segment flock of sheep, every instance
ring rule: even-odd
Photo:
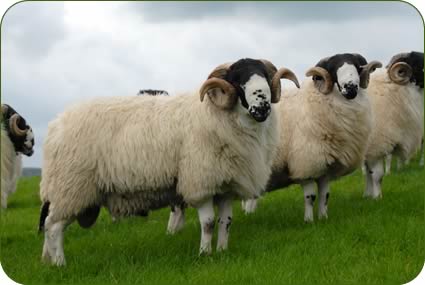
[[[378,61],[368,61],[359,54],[338,54],[321,60],[306,72],[306,78],[300,86],[294,73],[286,68],[277,68],[267,60],[245,59],[220,65],[211,72],[199,90],[171,96],[164,90],[142,90],[138,96],[98,98],[71,106],[50,123],[44,145],[40,195],[42,203],[39,229],[45,233],[42,258],[58,266],[65,264],[63,245],[64,229],[75,220],[84,228],[94,225],[102,206],[107,208],[113,219],[134,215],[148,215],[150,210],[172,206],[167,231],[174,234],[184,226],[184,209],[189,206],[197,208],[201,227],[200,253],[211,254],[214,226],[218,225],[217,250],[227,250],[230,225],[232,221],[232,200],[241,199],[244,211],[250,213],[255,211],[258,199],[267,192],[284,188],[292,184],[300,184],[304,193],[305,221],[312,223],[316,184],[318,189],[318,218],[328,218],[329,182],[352,172],[363,165],[366,179],[365,196],[375,198],[382,197],[381,185],[384,172],[384,159],[391,155],[399,157],[401,161],[407,161],[419,150],[423,137],[424,106],[423,102],[424,64],[423,53],[412,52],[395,55],[384,69]],[[8,194],[15,191],[20,169],[21,154],[29,155],[33,153],[34,137],[31,129],[17,112],[8,105],[2,105],[1,152],[1,183],[2,207],[6,208]],[[290,79],[297,88],[281,91],[280,79]],[[218,218],[216,223],[214,205],[218,207]]]

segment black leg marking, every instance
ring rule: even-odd
[[[226,225],[226,231],[229,232],[231,224],[232,224],[232,217],[228,217],[228,221]]]
[[[316,195],[314,194],[310,194],[312,195],[307,195],[304,197],[308,200],[309,200],[310,203],[313,207],[314,203],[315,199],[316,199]]]
[[[210,221],[204,224],[203,228],[204,232],[209,233],[207,234],[212,234],[214,230],[215,224],[214,220],[212,221]]]
[[[49,213],[49,209],[50,203],[48,200],[47,202],[43,203],[40,214],[39,223],[39,233],[44,230],[45,221]]]
[[[326,197],[325,204],[326,206],[328,204],[328,200],[329,200],[330,193],[328,193],[330,192],[326,193]]]

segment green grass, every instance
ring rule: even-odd
[[[383,199],[379,201],[362,199],[364,181],[360,172],[333,183],[330,197],[329,220],[307,224],[303,223],[303,196],[298,186],[269,194],[260,201],[260,207],[254,215],[244,216],[237,201],[234,205],[234,216],[228,252],[216,253],[211,256],[198,257],[200,233],[196,212],[191,208],[187,214],[187,223],[183,231],[175,236],[167,236],[165,232],[168,216],[168,209],[153,212],[148,218],[130,218],[113,224],[104,210],[95,226],[89,230],[82,229],[76,224],[70,225],[65,235],[65,255],[68,263],[64,269],[43,264],[40,260],[43,236],[37,234],[39,207],[38,191],[39,177],[21,179],[17,193],[10,197],[9,209],[1,212],[1,263],[6,273],[15,281],[26,284],[235,284],[404,284],[416,277],[424,263],[424,172],[415,161],[406,168],[384,178]]]

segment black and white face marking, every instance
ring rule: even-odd
[[[417,52],[413,51],[409,53],[404,53],[395,55],[390,61],[390,62],[387,67],[388,68],[392,65],[398,62],[404,62],[410,65],[412,69],[412,76],[410,80],[410,81],[414,83],[421,88],[424,88],[424,54],[421,52]]]
[[[344,63],[341,67],[337,69],[337,81],[339,89],[342,95],[348,99],[353,99],[356,97],[359,86],[360,81],[360,77],[355,66],[355,65],[345,62]]]
[[[22,153],[28,156],[31,156],[34,152],[33,148],[35,143],[34,139],[34,135],[31,127],[28,126],[28,132],[27,132],[25,137],[24,146],[22,150]]]
[[[32,155],[34,151],[33,149],[34,145],[34,135],[32,130],[30,126],[26,124],[25,119],[21,116],[18,122],[18,127],[22,130],[27,130],[26,134],[22,136],[17,136],[11,132],[9,124],[9,120],[11,116],[17,113],[13,108],[7,105],[7,112],[3,114],[3,117],[5,128],[12,142],[17,153],[21,153],[28,156]]]
[[[238,96],[242,105],[248,112],[250,116],[254,118],[258,122],[265,122],[271,111],[271,80],[265,66],[261,61],[252,59],[242,59],[231,65],[225,79],[229,82],[236,88]]]
[[[319,66],[327,70],[331,76],[334,84],[335,82],[340,92],[345,98],[350,100],[355,98],[357,94],[360,87],[360,74],[362,70],[362,66],[368,64],[365,58],[358,54],[351,54],[348,53],[344,54],[338,54],[320,61],[316,66]]]

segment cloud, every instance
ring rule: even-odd
[[[321,6],[308,2],[300,3],[275,2],[266,4],[253,2],[207,3],[186,2],[182,3],[114,2],[23,2],[12,8],[6,15],[2,30],[2,102],[9,103],[22,114],[33,127],[36,137],[36,152],[33,157],[24,160],[26,166],[41,166],[42,144],[46,134],[48,122],[71,104],[94,97],[134,95],[142,88],[164,89],[172,93],[189,90],[196,90],[212,69],[219,64],[245,57],[269,59],[278,66],[284,66],[294,70],[300,79],[308,68],[324,57],[340,52],[359,52],[369,60],[377,59],[386,63],[394,54],[404,51],[423,50],[423,23],[416,10],[404,3],[343,3]],[[284,89],[292,84],[283,80]]]
[[[149,1],[145,2],[131,2],[127,4],[129,10],[139,14],[147,21],[156,22],[171,22],[192,21],[204,19],[235,17],[250,19],[255,18],[256,21],[270,21],[290,24],[315,22],[316,21],[322,22],[369,19],[379,17],[402,17],[407,18],[418,16],[418,12],[407,3],[399,2],[388,2],[384,4],[375,2],[355,2],[351,1],[343,2],[329,2],[324,1],[310,2],[254,2],[250,1],[244,2],[201,2],[197,1],[181,2],[165,2],[157,3]]]
[[[57,2],[53,3],[41,2],[21,2],[10,8],[4,16],[2,24],[2,45],[7,46],[13,45],[13,47],[19,49],[19,53],[27,58],[26,60],[40,57],[46,55],[55,43],[63,39],[65,28],[63,21],[64,11],[64,7],[63,3]]]

